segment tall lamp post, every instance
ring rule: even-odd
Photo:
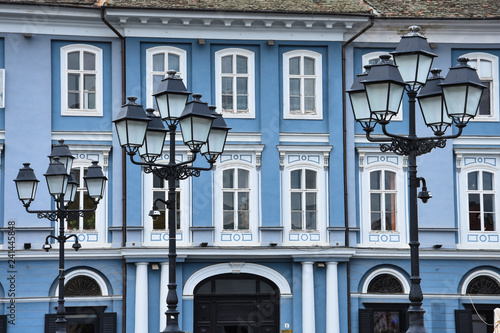
[[[169,246],[169,278],[167,299],[166,326],[163,332],[182,333],[179,327],[178,320],[179,312],[176,307],[178,303],[176,277],[176,254],[175,185],[177,180],[200,176],[201,171],[211,170],[216,160],[223,152],[229,128],[220,114],[214,112],[215,108],[201,101],[201,95],[194,94],[192,101],[186,103],[190,94],[181,80],[174,71],[169,71],[168,76],[161,81],[157,91],[153,94],[159,109],[160,116],[156,116],[153,109],[144,110],[142,106],[136,103],[136,97],[128,97],[128,103],[123,106],[118,116],[114,121],[120,144],[127,152],[133,164],[142,166],[145,173],[152,173],[161,179],[168,181],[168,200],[155,199],[150,215],[154,218],[160,215],[156,204],[160,202],[166,205],[168,212]],[[176,163],[175,159],[176,153],[175,133],[179,124],[184,142],[192,153],[192,160]],[[154,163],[162,153],[167,133],[169,134],[169,164]],[[199,153],[205,157],[209,165],[205,168],[192,165]],[[142,161],[137,161],[133,158],[138,152]],[[163,125],[162,120],[167,125],[168,129]]]
[[[425,202],[432,197],[426,186],[425,178],[417,177],[417,157],[430,152],[435,148],[445,148],[446,140],[459,137],[470,119],[474,118],[478,109],[481,96],[484,88],[475,70],[467,65],[468,58],[459,58],[457,66],[451,68],[445,79],[440,75],[441,69],[431,70],[432,77],[427,80],[434,56],[426,39],[419,33],[420,27],[412,26],[408,35],[403,36],[395,51],[391,53],[395,64],[390,63],[390,55],[383,55],[378,63],[369,67],[367,72],[358,75],[349,92],[355,119],[361,124],[369,141],[380,143],[381,152],[391,151],[398,155],[408,156],[409,184],[409,225],[411,265],[411,287],[410,291],[409,326],[407,333],[427,333],[424,324],[424,312],[422,308],[423,296],[420,284],[418,225],[417,198]],[[398,113],[405,89],[409,99],[409,135],[400,135],[391,133],[386,129],[392,117]],[[417,137],[416,132],[416,123],[415,104],[418,99],[425,123],[434,131],[434,137]],[[377,124],[381,126],[384,136],[375,138],[371,136]],[[445,130],[453,124],[459,129],[453,135],[445,135]],[[422,191],[417,194],[417,189],[422,182]]]
[[[65,142],[61,139],[58,145],[54,146],[49,157],[50,163],[45,175],[49,191],[55,202],[55,210],[30,210],[29,206],[35,198],[37,187],[39,181],[29,163],[24,163],[24,167],[20,169],[15,181],[19,199],[28,213],[36,214],[39,219],[45,218],[53,222],[59,221],[59,236],[50,235],[46,237],[43,249],[48,252],[52,247],[48,239],[53,239],[59,243],[59,269],[58,286],[59,290],[56,326],[56,333],[66,332],[66,313],[64,305],[64,272],[65,268],[64,261],[65,250],[64,245],[68,239],[75,238],[72,248],[78,251],[81,245],[76,234],[65,235],[65,221],[71,220],[95,211],[100,200],[102,199],[107,179],[104,175],[100,166],[94,161],[84,177],[88,194],[94,204],[94,208],[78,210],[68,209],[69,205],[73,202],[79,185],[71,169],[74,158]]]

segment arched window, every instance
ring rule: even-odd
[[[321,54],[307,50],[295,50],[283,54],[283,96],[283,100],[284,108],[283,113],[285,119],[322,119],[322,59]]]
[[[241,168],[233,168],[229,169],[223,170],[222,175],[223,214],[223,230],[246,230],[250,229],[249,218],[250,220],[250,173],[248,170]]]
[[[396,203],[397,199],[396,172],[388,170],[376,170],[370,172],[370,216],[371,230],[390,231],[397,230],[396,226],[397,216],[397,207]]]
[[[100,287],[98,283],[92,278],[88,276],[79,275],[72,278],[67,281],[64,286],[65,296],[69,297],[74,296],[102,296],[102,292]]]
[[[317,212],[318,208],[317,203],[318,188],[317,183],[317,172],[309,169],[300,169],[290,171],[290,189],[291,229],[296,230],[317,230]]]
[[[461,56],[469,59],[468,65],[476,69],[482,84],[486,86],[480,101],[479,109],[477,115],[473,120],[482,121],[499,121],[498,112],[499,104],[498,81],[499,72],[498,71],[498,57],[488,53],[480,52],[473,52]]]
[[[469,231],[494,231],[496,218],[495,211],[495,198],[494,175],[493,173],[485,171],[472,171],[467,174],[467,185],[469,217]]]
[[[102,79],[102,49],[93,46],[81,44],[75,44],[66,46],[61,48],[61,114],[67,116],[102,116],[103,112]]]
[[[380,274],[373,278],[369,283],[367,293],[385,294],[403,294],[404,292],[403,286],[398,278],[390,274]]]
[[[156,102],[152,96],[162,79],[166,76],[168,71],[173,70],[177,72],[176,75],[182,78],[185,85],[187,86],[187,68],[186,51],[179,48],[168,46],[158,46],[146,50],[146,106],[149,108],[153,108],[157,109]]]
[[[470,295],[500,295],[500,286],[499,282],[495,279],[489,276],[482,275],[476,277],[471,280],[467,286],[466,293]]]
[[[255,57],[253,52],[244,49],[230,48],[216,52],[215,57],[216,105],[218,109],[225,117],[244,118],[255,118]]]

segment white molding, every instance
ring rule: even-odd
[[[282,57],[283,61],[282,65],[283,75],[283,80],[282,84],[283,88],[283,119],[323,120],[323,75],[322,54],[309,50],[299,49],[283,53]],[[314,64],[315,72],[314,76],[309,76],[315,78],[315,98],[316,114],[307,114],[303,113],[295,115],[290,113],[289,86],[289,60],[294,57],[301,57],[300,67],[303,73],[304,65],[302,59],[305,57],[309,57],[314,59]],[[304,102],[305,95],[303,93],[303,79],[308,78],[305,74],[296,75],[301,79],[301,112],[305,112],[302,107]]]
[[[230,273],[235,274],[239,274],[243,273],[261,276],[266,278],[276,284],[280,291],[280,297],[292,296],[292,292],[289,283],[283,275],[277,271],[271,268],[258,264],[239,262],[237,266],[237,270],[235,270],[234,261],[229,263],[224,263],[208,266],[193,273],[186,281],[183,290],[183,297],[185,298],[194,296],[194,290],[197,285],[204,280],[210,277],[222,274],[226,274]]]
[[[185,50],[175,47],[163,45],[164,46],[160,46],[149,48],[146,51],[146,108],[153,108],[153,98],[152,94],[154,93],[153,88],[153,77],[152,73],[153,63],[152,59],[154,55],[161,53],[165,53],[166,54],[170,53],[178,55],[180,61],[179,65],[180,69],[180,74],[175,75],[180,75],[183,81],[185,86],[187,87],[188,78],[187,67],[187,53]],[[165,74],[167,74],[168,68],[165,68]],[[169,57],[165,56],[165,63]]]
[[[65,285],[71,279],[78,276],[85,276],[93,279],[99,286],[101,290],[102,296],[110,296],[109,293],[107,285],[103,278],[98,274],[90,270],[86,269],[77,269],[65,274]],[[56,288],[55,291],[55,297],[59,296],[58,292],[60,288]],[[90,298],[79,296],[87,300]],[[69,299],[73,300],[76,298],[70,298]],[[98,299],[101,300],[100,296]],[[92,297],[96,297],[94,296],[89,296]]]
[[[61,116],[103,117],[103,78],[104,74],[103,57],[103,49],[91,45],[75,43],[64,46],[60,48],[60,80],[61,108],[60,112]],[[82,52],[86,51],[95,55],[95,70],[90,72],[94,73],[96,77],[95,88],[95,110],[91,109],[83,109],[83,105],[80,105],[80,109],[69,109],[67,105],[68,91],[67,70],[67,54],[74,51]],[[84,74],[89,72],[82,68],[78,71],[81,75],[80,84],[80,102],[83,102],[83,95],[84,87],[83,78]],[[80,58],[80,64],[83,64],[84,60]]]
[[[91,296],[85,297],[86,296],[71,297],[65,298],[66,306],[70,305],[70,307],[73,303],[84,302],[96,302],[117,301],[121,301],[123,296],[119,295],[117,296],[112,295],[108,296]],[[16,303],[37,303],[58,302],[58,296],[50,296],[48,297],[35,297],[19,298],[21,297],[15,298],[0,298],[0,304],[5,303],[10,303],[10,299],[14,299]]]
[[[51,133],[51,140],[57,140],[62,139],[66,141],[107,141],[111,142],[113,139],[113,131],[107,132],[103,132],[81,131],[55,131]]]
[[[258,132],[231,132],[231,130],[228,134],[227,141],[228,143],[233,142],[251,142],[260,143],[262,138],[262,133]]]
[[[309,143],[313,144],[318,143],[329,143],[330,135],[329,133],[279,133],[279,141],[285,143],[295,143],[299,142],[307,144]]]
[[[215,90],[216,106],[220,113],[223,114],[224,118],[241,118],[254,119],[256,112],[256,105],[255,101],[256,99],[255,78],[256,74],[255,67],[255,53],[249,50],[241,48],[227,48],[215,52]],[[222,111],[222,98],[221,61],[223,56],[234,55],[232,56],[242,55],[248,59],[247,66],[247,71],[248,101],[248,113],[227,113]],[[237,77],[236,73],[232,73],[234,79]],[[236,66],[232,69],[236,72]],[[232,94],[236,94],[236,90],[234,90]],[[235,81],[233,85],[237,85]],[[236,105],[232,106],[236,108]]]
[[[471,273],[464,279],[461,288],[461,294],[463,295],[467,295],[466,291],[469,284],[474,278],[481,276],[487,276],[493,279],[498,283],[500,284],[500,274],[497,273],[491,270],[482,269]]]
[[[369,285],[372,280],[378,276],[382,274],[388,274],[396,278],[402,284],[404,294],[409,294],[410,290],[410,285],[405,276],[397,270],[389,268],[381,268],[373,271],[366,277],[362,287],[362,293],[367,295]],[[387,294],[383,294],[386,298],[389,297]]]

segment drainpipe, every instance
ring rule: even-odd
[[[347,136],[346,111],[346,57],[345,50],[347,46],[364,33],[374,25],[374,17],[370,16],[370,23],[347,41],[342,44],[342,93],[343,115],[343,166],[344,199],[345,225],[345,246],[346,248],[350,247],[349,238],[348,200],[348,193],[347,170],[346,144]],[[347,269],[347,288],[348,310],[348,333],[351,333],[351,303],[350,280],[350,261],[347,261],[346,271]]]
[[[105,13],[105,7],[101,6],[100,8],[102,21],[120,38],[121,42],[121,82],[122,104],[125,104],[126,100],[126,42],[125,38],[111,23],[107,21]],[[126,201],[127,189],[126,184],[126,154],[124,149],[122,149],[121,163],[122,167],[122,176],[121,180],[122,186],[122,248],[125,248],[127,243],[127,228]],[[127,302],[127,269],[125,257],[122,257],[122,311],[122,333],[126,333],[126,324]]]

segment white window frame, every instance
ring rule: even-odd
[[[388,153],[381,153],[379,149],[374,147],[366,148],[358,147],[359,169],[359,210],[360,240],[359,247],[391,247],[406,248],[408,243],[408,230],[407,226],[408,214],[406,207],[408,193],[408,181],[406,171],[407,157],[397,155]],[[396,230],[371,230],[370,183],[370,172],[379,170],[382,171],[388,170],[396,173],[396,190],[397,194],[396,201]]]
[[[329,163],[329,156],[332,146],[291,146],[278,146],[280,157],[280,166],[281,174],[280,178],[281,186],[281,214],[283,230],[283,245],[292,246],[300,246],[323,245],[328,244],[327,224],[328,218],[328,196],[327,185],[329,182],[328,167]],[[292,170],[307,169],[316,171],[317,192],[317,213],[316,230],[293,230],[291,224],[291,183],[290,176]]]
[[[481,81],[487,79],[491,82],[490,93],[490,105],[491,115],[479,115],[479,111],[475,118],[470,120],[473,122],[499,122],[499,91],[498,87],[499,81],[499,61],[498,57],[489,53],[481,52],[473,52],[459,56],[469,58],[469,60],[477,60],[478,65],[481,60],[491,61],[492,65],[492,78],[482,78],[478,69],[477,73]]]
[[[308,50],[293,50],[295,51],[290,51],[283,54],[283,119],[314,119],[319,120],[323,119],[323,77],[322,54]],[[316,101],[315,99],[316,110],[316,114],[293,114],[290,112],[289,89],[289,81],[290,77],[289,72],[289,60],[299,55],[301,58],[308,57],[315,59],[315,85]],[[302,101],[304,96],[302,94]]]
[[[61,66],[60,70],[61,74],[61,116],[86,116],[103,117],[103,53],[102,49],[91,45],[83,44],[71,44],[60,48],[60,60]],[[92,72],[96,74],[96,89],[95,96],[96,109],[83,109],[82,103],[80,109],[69,109],[67,104],[68,102],[68,82],[67,55],[70,53],[75,51],[84,52],[89,52],[95,54],[95,71]],[[82,74],[86,72],[82,69],[80,71]],[[83,83],[80,90],[83,91]]]
[[[224,115],[224,118],[248,118],[252,119],[255,118],[255,57],[254,52],[245,49],[237,48],[228,48],[215,52],[215,86],[216,106],[218,111]],[[221,62],[222,58],[231,55],[235,57],[239,55],[248,58],[247,66],[248,73],[246,76],[248,79],[248,112],[244,113],[232,112],[223,112],[222,107],[222,81]],[[236,78],[238,74],[233,74]],[[239,73],[238,76],[242,76]]]
[[[259,245],[258,233],[258,229],[261,220],[260,199],[261,201],[260,164],[263,145],[226,145],[225,151],[219,158],[215,165],[215,169],[212,175],[213,191],[213,219],[215,228],[214,237],[214,244],[218,245],[233,246]],[[243,169],[249,171],[249,186],[250,190],[249,199],[249,229],[239,229],[230,230],[224,229],[223,222],[223,198],[222,194],[223,190],[223,171],[230,169]]]
[[[379,59],[380,55],[385,55],[389,54],[388,52],[378,51],[374,52],[372,52],[362,55],[362,60],[363,72],[364,70],[364,66],[369,65],[370,60]],[[391,118],[391,121],[403,121],[403,102],[402,100],[397,114]],[[390,59],[391,60],[393,60],[392,55]]]
[[[1,79],[0,86],[0,108],[5,108],[5,69],[0,69],[0,81]]]
[[[410,285],[407,278],[400,272],[394,269],[390,268],[380,268],[371,272],[366,278],[363,284],[362,289],[362,294],[368,294],[368,289],[371,282],[377,277],[384,274],[387,274],[392,276],[400,282],[403,288],[403,292],[405,295],[409,294],[410,289]],[[381,294],[380,297],[383,298],[387,298],[387,294]]]
[[[82,247],[88,248],[105,247],[109,247],[112,245],[108,243],[108,235],[107,230],[109,222],[107,218],[108,216],[108,195],[111,184],[109,183],[108,166],[109,155],[111,148],[110,146],[88,145],[71,145],[70,143],[69,148],[75,158],[73,162],[73,168],[87,168],[91,166],[93,161],[97,161],[102,168],[104,174],[108,179],[105,188],[104,197],[100,200],[95,213],[95,230],[65,230],[69,233],[76,234],[80,243],[82,243]],[[73,242],[73,239],[69,239],[68,242]],[[80,183],[80,188],[85,185]],[[65,220],[65,228],[67,222]]]
[[[456,248],[473,249],[500,249],[500,218],[499,214],[500,204],[500,195],[498,190],[500,189],[500,150],[495,149],[482,151],[478,149],[455,148],[457,172],[456,178],[458,203],[458,210],[459,242]],[[469,231],[469,224],[468,189],[468,181],[467,174],[475,171],[484,171],[493,173],[494,177],[495,211],[495,231]]]
[[[152,209],[153,203],[153,174],[149,173],[147,174],[143,172],[142,177],[143,190],[142,193],[142,220],[144,231],[144,239],[143,240],[146,245],[161,246],[168,246],[169,232],[168,228],[164,230],[153,229],[153,221],[149,213]],[[180,195],[180,208],[181,212],[180,229],[177,230],[176,235],[177,243],[182,244],[186,244],[190,242],[189,228],[191,224],[192,214],[192,202],[191,193],[192,183],[191,176],[187,179],[179,181]],[[190,156],[186,147],[181,150],[179,146],[175,158],[177,164],[189,160]],[[165,148],[163,153],[155,162],[169,164],[169,152]],[[168,224],[168,211],[166,211],[166,220]]]
[[[152,94],[154,93],[153,88],[153,78],[154,74],[161,74],[159,73],[153,73],[153,56],[160,53],[164,53],[166,54],[170,53],[180,56],[179,62],[180,72],[175,75],[179,75],[182,79],[187,88],[187,79],[188,75],[187,70],[187,52],[184,50],[176,47],[168,46],[156,46],[158,47],[153,47],[146,50],[146,108],[153,108],[153,98]],[[163,73],[166,77],[168,69],[167,67],[166,71]],[[165,58],[166,63],[168,60],[168,55]]]

